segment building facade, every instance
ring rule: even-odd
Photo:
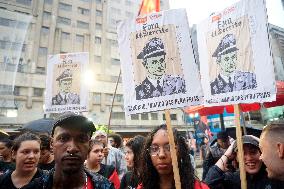
[[[138,10],[142,1],[132,0],[20,0],[0,0],[0,23],[1,31],[5,31],[5,36],[0,36],[0,65],[5,68],[1,69],[0,90],[0,128],[8,131],[16,128],[30,121],[45,117],[51,117],[55,115],[44,115],[43,111],[47,60],[48,55],[63,53],[78,52],[89,52],[90,68],[94,74],[89,102],[89,112],[85,114],[96,124],[108,124],[114,89],[119,76],[120,66],[116,28],[117,23],[121,20],[134,17],[138,14]],[[123,107],[123,94],[121,81],[119,81],[116,97],[114,101],[111,123],[111,129],[115,131],[124,133],[131,132],[147,132],[154,126],[165,122],[165,117],[164,112],[156,112],[126,116]],[[186,128],[183,111],[179,110],[172,110],[172,124],[175,126]],[[15,33],[15,27],[21,33],[25,32],[25,27],[19,27],[23,22],[27,29],[24,39],[20,40]],[[160,9],[165,10],[169,8],[169,0],[162,0]],[[12,54],[15,50],[12,44],[22,42],[22,47],[17,51],[18,55]],[[4,78],[10,78],[11,75],[12,81],[4,82]],[[6,69],[6,65],[9,65],[10,69]],[[11,83],[15,85],[11,90]],[[9,38],[12,34],[16,36]],[[24,22],[23,18],[28,21]]]

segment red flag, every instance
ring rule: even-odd
[[[138,15],[142,15],[153,12],[159,12],[160,10],[160,0],[143,0],[140,8],[139,13]]]

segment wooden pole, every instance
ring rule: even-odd
[[[111,105],[109,117],[107,131],[107,144],[108,142],[108,137],[110,129],[111,120],[113,107],[116,94],[118,85],[120,79],[121,73],[121,68],[120,70],[116,84],[115,89],[113,95],[112,103]],[[107,157],[105,157],[105,163],[107,166]],[[108,147],[108,143],[107,146],[105,147]]]
[[[244,114],[245,113],[241,112],[241,117],[243,121],[243,131],[244,135],[247,135],[246,124]]]
[[[235,121],[236,128],[237,144],[238,151],[239,167],[240,171],[241,185],[241,189],[247,189],[246,172],[245,173],[244,158],[243,145],[242,138],[242,134],[240,122],[240,108],[239,104],[235,104],[237,105],[234,105],[234,109]]]
[[[169,141],[171,152],[172,163],[174,175],[175,184],[175,188],[177,189],[181,189],[181,185],[179,171],[177,157],[176,146],[174,140],[173,132],[171,127],[171,123],[170,112],[169,110],[165,110],[165,114],[167,129],[168,133]]]

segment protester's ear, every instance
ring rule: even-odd
[[[279,158],[284,159],[284,143],[282,143],[278,142],[277,145],[277,150]]]

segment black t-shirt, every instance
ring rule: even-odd
[[[11,177],[12,171],[10,171],[0,176],[0,188],[3,189],[19,189],[15,187],[12,181]],[[39,169],[38,169],[36,173],[28,184],[20,188],[23,189],[37,189],[36,185],[33,181],[37,178],[41,177],[43,173],[44,172]]]
[[[53,160],[52,162],[45,164],[38,164],[38,167],[42,170],[47,170],[48,171],[54,168],[55,165],[55,161]]]
[[[131,171],[127,171],[129,172],[125,173],[121,180],[120,187],[120,189],[136,189],[139,183],[138,179],[135,177],[134,177],[132,172]]]

